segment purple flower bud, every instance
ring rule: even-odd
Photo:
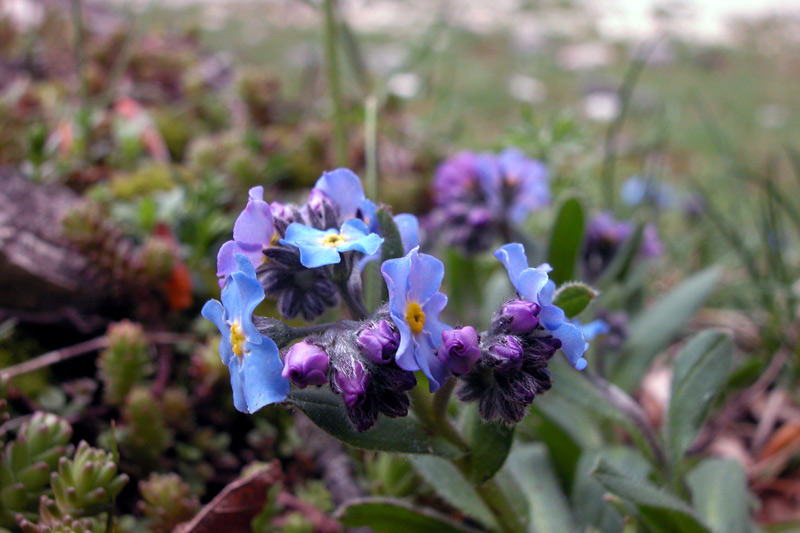
[[[491,222],[493,217],[491,211],[485,208],[473,208],[469,213],[467,217],[468,224],[474,227],[482,227],[487,225]]]
[[[364,402],[366,398],[366,392],[369,381],[369,376],[364,370],[360,363],[356,363],[355,368],[355,372],[352,377],[339,372],[335,376],[335,383],[346,405],[351,409],[355,409],[361,406]]]
[[[511,333],[516,334],[523,334],[531,332],[537,326],[539,322],[537,317],[541,309],[537,303],[520,300],[507,301],[501,308],[501,315],[510,319],[506,329]]]
[[[290,348],[284,356],[284,367],[281,374],[283,378],[289,379],[301,389],[309,385],[321,386],[327,383],[327,372],[329,360],[323,349],[316,345],[307,342],[301,341]]]
[[[442,343],[437,351],[437,356],[447,367],[452,372],[457,375],[467,374],[475,363],[480,359],[481,354],[478,335],[473,327],[467,326],[462,328],[446,330],[442,332]]]
[[[501,341],[494,344],[489,348],[489,354],[492,356],[494,369],[501,371],[507,371],[521,368],[522,363],[523,347],[515,336],[508,335]]]
[[[393,329],[386,320],[382,320],[373,326],[363,329],[358,333],[357,342],[361,351],[367,358],[376,363],[386,363],[392,360],[396,354],[400,339],[399,333]]]

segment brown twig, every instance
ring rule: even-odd
[[[0,369],[0,377],[10,380],[20,375],[45,368],[58,363],[108,347],[108,336],[101,336],[72,346],[59,349],[44,354],[19,364]],[[195,339],[195,335],[185,334],[178,334],[167,332],[153,332],[145,334],[147,342],[158,344],[175,344]]]

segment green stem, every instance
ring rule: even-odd
[[[89,138],[90,134],[90,111],[88,99],[88,82],[86,74],[84,49],[85,35],[83,23],[83,19],[82,0],[72,0],[71,5],[72,10],[71,12],[74,28],[74,54],[77,74],[79,82],[78,95],[79,101],[78,126],[84,153],[88,150],[90,142]]]
[[[327,66],[328,82],[330,86],[330,92],[333,109],[334,121],[334,145],[337,165],[347,166],[347,141],[342,100],[341,82],[339,75],[338,52],[338,35],[336,17],[336,0],[324,0],[325,33],[325,47]]]
[[[447,417],[438,418],[435,413],[436,401],[419,386],[409,391],[413,401],[414,410],[423,426],[429,433],[439,435],[468,454],[451,460],[467,480],[470,476],[468,455],[470,451],[469,445]],[[503,533],[523,533],[524,529],[508,500],[493,478],[475,487],[476,492],[493,514]]]
[[[436,420],[445,420],[449,403],[449,401],[456,384],[457,379],[450,379],[434,394],[433,405],[433,414]]]

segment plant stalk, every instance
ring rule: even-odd
[[[338,47],[339,41],[336,14],[337,0],[324,0],[324,18],[325,24],[324,28],[325,46],[328,80],[333,110],[334,128],[334,134],[333,139],[334,143],[336,164],[340,166],[347,166],[347,142],[339,66]]]

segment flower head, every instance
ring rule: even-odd
[[[389,308],[390,316],[400,333],[400,344],[397,351],[396,360],[399,367],[408,371],[422,370],[429,380],[429,387],[432,392],[438,389],[447,378],[450,372],[442,361],[438,359],[435,353],[442,341],[442,332],[450,328],[440,322],[439,314],[447,303],[447,297],[438,291],[444,275],[444,267],[441,261],[430,255],[418,253],[418,248],[414,248],[405,257],[385,261],[381,268],[389,293]]]
[[[342,226],[340,231],[329,229],[324,231],[295,222],[291,223],[286,230],[285,238],[280,240],[281,244],[297,247],[300,252],[300,261],[306,268],[316,268],[322,266],[339,263],[341,259],[340,254],[349,251],[357,251],[370,255],[376,253],[384,240],[375,233],[369,233],[366,225],[361,219],[348,219]]]
[[[284,366],[281,376],[290,380],[301,389],[309,385],[321,386],[328,383],[327,374],[329,359],[324,350],[316,345],[305,341],[301,341],[292,346],[286,353],[284,357]]]
[[[229,367],[235,408],[243,412],[252,413],[268,404],[283,401],[289,391],[289,381],[281,377],[283,367],[276,344],[268,337],[263,336],[253,323],[252,313],[264,298],[263,288],[256,278],[252,262],[245,256],[238,253],[235,257],[238,269],[230,274],[222,291],[222,303],[216,300],[209,300],[202,309],[202,315],[216,325],[221,332],[220,355],[223,362]]]
[[[225,243],[218,252],[217,265],[217,275],[223,279],[237,269],[236,254],[244,255],[251,263],[256,268],[264,259],[262,251],[270,245],[274,234],[274,224],[270,205],[263,200],[263,187],[259,186],[250,189],[248,202],[246,207],[236,219],[233,232],[233,240]]]
[[[579,328],[567,320],[562,309],[552,304],[553,297],[555,290],[555,283],[549,279],[548,274],[552,268],[546,263],[534,268],[529,267],[523,246],[517,242],[501,246],[494,254],[506,268],[512,284],[521,298],[539,305],[540,309],[538,317],[539,323],[557,339],[561,341],[561,349],[573,367],[581,371],[588,364],[582,356],[586,350],[586,344],[583,334]]]
[[[379,320],[378,322],[361,330],[357,336],[357,343],[361,351],[370,361],[381,364],[385,363],[391,360],[395,357],[400,341],[400,335],[387,320]]]

